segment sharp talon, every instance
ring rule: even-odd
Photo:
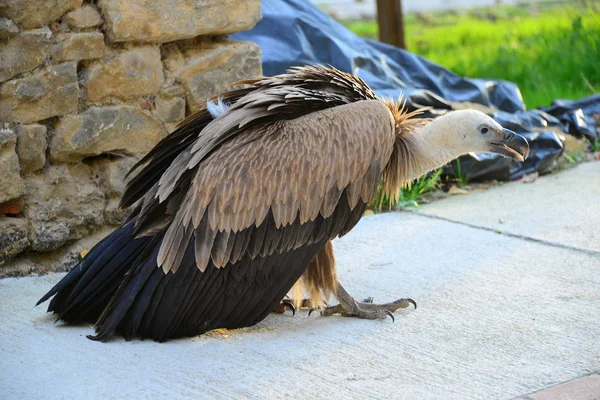
[[[363,303],[373,303],[374,299],[371,295],[370,297],[365,298],[363,301]]]
[[[310,316],[315,309],[313,308],[311,308],[308,313],[308,316]]]
[[[292,311],[293,315],[294,316],[295,316],[296,310],[295,305],[294,307],[293,303],[288,300],[284,300],[280,303],[283,304],[285,306],[286,306]]]
[[[389,310],[384,310],[384,311],[387,315],[391,317],[393,323],[395,322],[395,318],[392,312],[388,311]]]
[[[408,302],[409,302],[409,303],[414,305],[415,311],[417,308],[417,304],[414,300],[409,298],[410,299],[405,300]]]

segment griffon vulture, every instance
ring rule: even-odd
[[[476,110],[453,111],[430,122],[405,111],[401,104],[381,99],[359,78],[332,68],[314,66],[290,69],[286,74],[239,82],[248,85],[242,89],[230,91],[208,101],[207,106],[185,120],[131,169],[139,172],[130,180],[120,204],[133,210],[127,221],[93,248],[82,261],[39,301],[38,305],[53,296],[48,309],[68,323],[95,322],[96,335],[89,338],[104,341],[116,334],[164,341],[173,338],[197,335],[212,329],[248,327],[262,320],[281,303],[294,284],[309,296],[314,307],[322,307],[332,293],[341,304],[323,309],[324,316],[336,312],[367,319],[385,319],[392,312],[413,302],[410,298],[382,305],[355,301],[338,282],[331,240],[347,233],[356,225],[379,188],[394,200],[402,185],[468,152],[493,152],[522,161],[530,152],[527,141]]]

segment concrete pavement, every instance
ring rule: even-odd
[[[352,318],[273,314],[255,327],[230,332],[227,336],[213,334],[161,344],[145,341],[98,343],[85,339],[92,327],[62,327],[33,304],[63,274],[0,280],[0,399],[62,398],[253,398],[329,399],[333,398],[414,399],[511,399],[600,371],[600,251],[597,234],[600,163],[595,161],[530,184],[512,183],[480,193],[450,198],[423,207],[416,213],[388,213],[365,217],[353,231],[335,243],[341,281],[356,298],[371,296],[381,303],[404,295],[416,299],[420,308],[396,313],[396,322],[356,320]]]

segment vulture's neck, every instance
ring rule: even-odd
[[[427,173],[443,166],[466,152],[462,150],[456,141],[454,131],[456,127],[445,115],[432,121],[418,130],[398,136],[389,162],[384,174],[383,183],[383,189],[390,197],[392,201],[396,201],[400,187]]]
[[[439,168],[461,155],[461,151],[456,148],[456,145],[452,139],[455,135],[452,134],[450,126],[445,126],[445,117],[439,117],[415,132],[409,133],[406,139],[411,147],[409,156],[412,160],[408,164],[408,169],[406,177],[408,181],[418,178],[426,173]]]

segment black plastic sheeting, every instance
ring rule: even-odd
[[[577,101],[556,100],[551,107],[538,110],[527,110],[517,86],[507,81],[463,78],[440,66],[410,52],[385,44],[360,38],[312,4],[307,0],[261,0],[263,18],[252,30],[231,35],[231,39],[254,41],[262,49],[263,73],[268,76],[282,73],[291,66],[311,64],[329,64],[339,69],[360,76],[381,96],[405,96],[411,108],[431,107],[428,117],[442,114],[464,102],[476,103],[501,124],[527,138],[531,147],[530,157],[524,162],[517,162],[492,154],[476,154],[460,157],[462,174],[472,180],[496,179],[501,180],[517,179],[525,174],[537,171],[542,174],[550,171],[565,147],[562,131],[579,136],[584,136],[591,140],[600,136],[593,114],[600,113],[600,93]],[[454,165],[443,172],[451,177],[454,173]]]

